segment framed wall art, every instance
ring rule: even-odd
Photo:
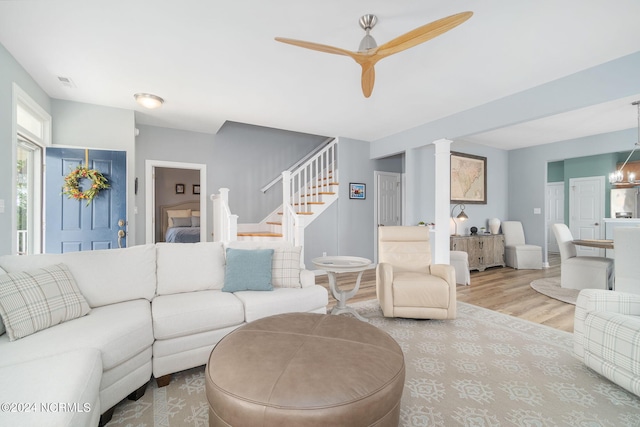
[[[185,185],[183,184],[176,184],[175,186],[175,190],[176,194],[184,194],[185,192]]]
[[[198,184],[193,184],[193,189],[192,191],[194,195],[199,195],[200,193],[200,185]]]
[[[349,186],[349,198],[352,199],[360,199],[364,200],[366,197],[366,184],[362,183],[350,183]]]
[[[487,161],[486,157],[478,156],[455,152],[451,152],[450,193],[450,203],[483,204],[487,204]]]

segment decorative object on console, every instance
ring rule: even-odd
[[[457,229],[457,224],[456,219],[461,221],[465,221],[469,218],[468,217],[464,211],[465,209],[465,205],[463,204],[457,204],[452,208],[450,216],[453,221],[455,225],[455,234],[453,235],[459,235]],[[456,207],[460,207],[461,211],[454,219],[454,211]]]
[[[488,158],[484,157],[454,152],[451,152],[450,181],[450,203],[487,204],[487,170],[486,166]]]
[[[492,218],[488,220],[489,229],[492,235],[493,234],[498,234],[499,232],[501,221],[497,218]]]
[[[613,172],[609,176],[609,180],[611,184],[616,184],[623,183],[624,176],[623,174],[623,170],[626,165],[633,154],[640,145],[640,101],[636,101],[631,104],[637,106],[638,114],[638,139],[635,143],[633,149],[625,161],[619,169]],[[628,182],[631,183],[635,182],[635,173],[629,173],[628,178]]]
[[[470,228],[470,231],[471,235],[477,235],[478,230],[477,227],[474,226]]]

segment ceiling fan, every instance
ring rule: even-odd
[[[327,45],[293,39],[278,37],[274,39],[280,42],[327,53],[348,56],[355,60],[362,68],[361,84],[363,93],[366,98],[370,97],[373,89],[375,78],[374,65],[381,59],[415,46],[434,38],[452,29],[466,21],[472,16],[473,12],[467,11],[443,18],[417,28],[391,40],[379,47],[370,33],[371,29],[376,25],[377,19],[376,15],[369,14],[362,16],[359,21],[360,25],[366,33],[360,44],[358,51],[351,51]]]

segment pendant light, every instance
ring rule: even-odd
[[[637,148],[640,147],[640,101],[636,101],[631,104],[637,106],[638,114],[638,138],[635,144],[633,149],[619,169],[613,172],[609,176],[609,183],[614,184],[622,183],[624,178],[623,170],[626,165]],[[635,182],[635,174],[629,172],[628,182]]]

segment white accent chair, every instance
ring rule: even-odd
[[[504,221],[502,224],[502,231],[504,236],[505,252],[505,262],[507,266],[517,269],[542,269],[542,249],[540,246],[527,244],[525,242],[524,230],[520,221]]]
[[[574,323],[574,355],[590,368],[634,394],[640,397],[640,295],[622,292],[591,289],[580,290],[576,303]]]
[[[387,226],[378,228],[378,265],[376,271],[376,294],[385,317],[395,317],[429,319],[454,319],[456,315],[456,288],[454,267],[447,264],[431,264],[430,233],[428,227],[413,226]]]
[[[615,277],[614,290],[616,291],[640,294],[640,227],[614,227],[615,267]]]
[[[456,284],[465,285],[470,285],[470,274],[468,258],[468,253],[463,251],[450,251],[450,265],[454,266],[455,274],[455,278]]]
[[[601,257],[577,256],[575,245],[572,243],[573,237],[571,232],[566,224],[561,223],[553,224],[553,231],[557,241],[560,250],[561,260],[561,287],[573,289],[599,289],[606,290],[613,289],[614,275],[614,263],[612,259]]]

